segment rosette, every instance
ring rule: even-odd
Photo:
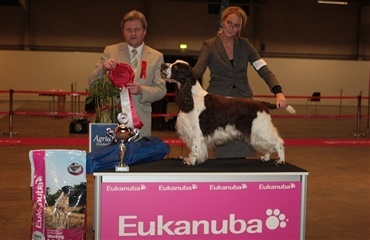
[[[117,63],[116,67],[109,72],[109,78],[114,86],[115,86],[121,89],[125,87],[127,85],[125,84],[132,83],[134,80],[135,74],[132,68],[129,64],[123,63]]]

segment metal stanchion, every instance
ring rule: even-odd
[[[343,91],[344,90],[340,89],[340,100],[339,115],[339,119],[341,119],[342,113],[342,99]]]
[[[14,91],[15,90],[11,89],[9,91],[9,132],[7,133],[2,133],[5,135],[9,135],[10,138],[12,138],[12,136],[18,134],[17,132],[13,132],[13,118],[14,114],[13,107],[13,97]]]
[[[370,97],[368,97],[368,101],[367,112],[367,129],[366,133],[369,134],[370,132]]]
[[[77,92],[77,83],[75,82],[73,83],[71,83],[71,93],[72,91],[71,98],[71,112],[74,113],[80,113],[80,96]]]
[[[368,94],[367,109],[367,127],[366,134],[369,134],[370,132],[370,76],[369,79],[369,87]]]
[[[362,118],[361,113],[361,103],[362,97],[360,92],[360,96],[359,94],[357,98],[358,99],[357,110],[357,122],[356,133],[352,134],[358,138],[366,136],[366,134],[365,133],[361,133],[361,116]]]
[[[75,94],[73,93],[75,90],[74,84],[72,82],[71,84],[71,93],[72,91],[71,98],[71,112],[74,113],[75,113]]]

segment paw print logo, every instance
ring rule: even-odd
[[[271,230],[274,230],[278,228],[278,227],[283,228],[284,228],[287,226],[288,218],[287,220],[285,214],[281,213],[279,209],[273,209],[275,210],[269,209],[265,212],[268,217],[266,221],[266,227]]]

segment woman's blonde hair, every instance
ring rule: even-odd
[[[235,14],[241,18],[242,26],[241,24],[241,29],[245,27],[247,22],[248,17],[244,10],[241,7],[237,6],[230,6],[223,10],[223,11],[221,15],[221,23],[231,14]],[[221,29],[220,28],[219,33],[223,30]]]

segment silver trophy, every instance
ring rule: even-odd
[[[132,130],[131,128],[127,126],[128,120],[127,114],[123,113],[119,113],[121,114],[118,114],[117,119],[119,123],[117,127],[113,130],[109,128],[106,129],[107,136],[110,138],[114,141],[120,141],[119,147],[118,148],[120,160],[119,164],[116,166],[115,171],[118,172],[128,172],[129,170],[129,166],[125,164],[125,160],[126,148],[125,144],[126,142],[130,142],[136,139],[139,135],[139,130],[135,128],[135,129]]]

